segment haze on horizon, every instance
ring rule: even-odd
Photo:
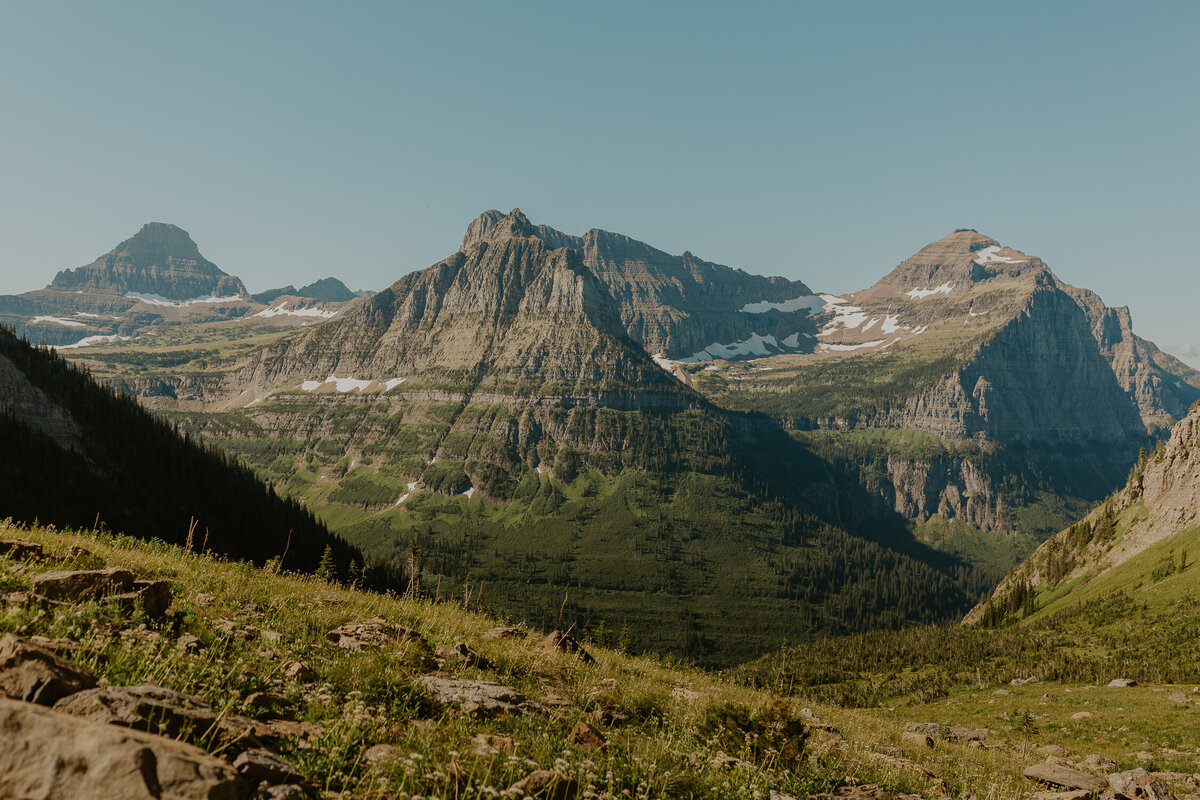
[[[57,270],[86,264],[153,219],[188,229],[206,257],[256,290],[335,275],[354,288],[379,288],[452,252],[468,222],[485,209],[521,207],[531,219],[575,234],[596,226],[754,272],[798,278],[819,291],[847,292],[869,286],[902,259],[957,227],[970,227],[1045,260],[1065,281],[1096,290],[1109,305],[1130,305],[1137,332],[1200,367],[1200,266],[1190,239],[1200,215],[1195,131],[1200,128],[1200,58],[1194,46],[1200,7],[1187,1],[1101,8],[1081,3],[968,6],[951,3],[764,4],[736,8],[715,4],[611,4],[604,9],[552,4],[208,4],[197,6],[18,2],[0,11],[0,221],[0,292],[15,293],[46,286]]]

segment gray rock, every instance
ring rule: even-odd
[[[0,541],[0,556],[16,560],[25,560],[41,558],[43,554],[43,548],[41,544],[33,542],[18,540]]]
[[[135,577],[131,571],[116,567],[112,567],[101,570],[73,570],[44,573],[33,577],[32,587],[35,594],[49,600],[63,602],[77,602],[102,598],[108,595],[128,592],[134,587]]]
[[[592,664],[595,660],[582,646],[575,638],[568,634],[556,630],[547,635],[538,645],[538,649],[549,652],[567,652],[576,654],[583,663]]]
[[[1078,789],[1092,791],[1101,791],[1107,788],[1107,782],[1096,776],[1066,766],[1054,764],[1038,764],[1026,768],[1022,774],[1027,778],[1054,786],[1059,786],[1069,789]]]
[[[1077,766],[1084,770],[1098,774],[1102,774],[1106,775],[1114,770],[1118,767],[1118,762],[1111,758],[1100,754],[1091,754],[1086,757]]]
[[[926,734],[914,731],[904,731],[901,735],[902,741],[907,744],[925,748],[934,748],[934,741],[932,737]]]
[[[1125,688],[1134,687],[1138,685],[1136,680],[1125,678],[1118,678],[1111,681],[1106,685],[1110,688]]]
[[[190,744],[73,717],[34,705],[0,698],[0,797],[72,800],[246,800],[250,786],[233,768]]]
[[[909,722],[904,725],[904,731],[909,732],[914,732],[927,735],[935,738],[948,739],[951,735],[951,731],[948,726],[937,723],[923,723]]]
[[[488,670],[494,669],[494,665],[464,642],[458,642],[451,646],[444,645],[437,648],[437,656],[449,661],[455,661],[477,669]]]
[[[387,622],[384,618],[372,618],[348,623],[327,633],[327,639],[341,648],[357,652],[382,646],[409,637],[423,641],[413,632],[399,625]]]
[[[465,713],[496,714],[523,714],[529,706],[528,699],[520,692],[510,687],[486,681],[459,679],[434,676],[424,676],[418,679],[438,703],[444,706],[455,706]]]
[[[312,670],[305,662],[297,660],[289,660],[283,666],[283,674],[288,680],[305,683],[313,680],[315,676]]]
[[[1160,778],[1150,774],[1140,767],[1133,770],[1109,776],[1108,783],[1116,792],[1118,796],[1134,800],[1176,800],[1176,796],[1168,784]]]
[[[540,800],[571,800],[576,797],[580,789],[578,782],[573,778],[563,776],[550,770],[536,770],[510,787],[510,791],[517,790],[526,796]]]
[[[253,796],[251,800],[307,800],[315,796],[302,785],[294,784],[284,784],[284,785],[260,787]]]
[[[89,671],[60,657],[49,650],[13,634],[7,634],[0,641],[0,694],[17,700],[51,706],[64,697],[96,686],[96,679]]]
[[[201,700],[159,686],[147,685],[99,688],[76,693],[57,702],[54,709],[74,716],[179,738],[183,736],[202,736],[212,729],[218,719],[213,709]]]
[[[300,783],[304,780],[303,775],[289,762],[277,754],[265,749],[251,749],[240,754],[234,761],[234,768],[245,778],[255,784],[266,783],[271,785]]]
[[[600,731],[586,722],[581,720],[574,727],[568,735],[568,743],[584,750],[604,750],[607,746],[607,741]]]
[[[170,606],[172,601],[172,594],[169,582],[165,581],[135,581],[131,591],[114,595],[109,599],[123,604],[128,609],[132,610],[140,606],[148,616],[155,618],[162,617]]]

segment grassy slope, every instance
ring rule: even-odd
[[[481,635],[499,621],[445,602],[440,604],[369,594],[295,575],[277,575],[248,566],[117,536],[18,528],[0,522],[0,539],[22,538],[43,543],[52,557],[35,566],[0,560],[0,583],[5,591],[26,589],[30,574],[66,566],[119,565],[172,581],[176,600],[167,620],[126,619],[96,603],[41,613],[10,604],[0,618],[0,631],[72,638],[82,645],[72,656],[115,685],[154,682],[202,697],[223,714],[266,715],[243,707],[240,700],[252,691],[272,690],[283,694],[282,716],[322,726],[311,740],[284,736],[277,745],[316,784],[348,798],[382,790],[398,796],[473,797],[506,787],[535,768],[559,769],[580,779],[594,797],[763,798],[772,787],[798,798],[838,783],[846,776],[929,797],[974,793],[979,800],[1030,798],[1032,787],[1019,776],[1023,766],[1041,757],[1022,754],[1023,742],[1013,717],[1027,710],[1039,715],[1032,745],[1059,743],[1079,753],[1102,752],[1131,765],[1130,749],[1152,748],[1158,767],[1194,764],[1197,734],[1190,711],[1167,700],[1163,685],[1116,691],[1073,683],[1027,685],[1001,698],[992,694],[995,682],[957,686],[936,698],[895,699],[883,707],[854,709],[805,698],[788,699],[668,660],[637,657],[589,644],[597,663],[587,667],[570,655],[549,655],[536,650],[537,633],[524,640],[489,640]],[[443,666],[441,673],[490,679],[516,687],[544,705],[565,699],[545,716],[480,718],[437,711],[414,681],[422,672],[420,647],[410,641],[363,654],[339,650],[324,641],[324,633],[345,621],[378,615],[418,631],[432,647],[464,640],[496,665],[490,670]],[[802,704],[839,729],[839,735],[812,730],[802,758],[790,759],[771,746],[795,740],[745,737],[748,721],[773,708],[781,719],[797,718]],[[916,748],[900,739],[903,721],[945,722],[990,727],[989,750],[940,741],[934,749]],[[604,753],[582,752],[566,741],[571,726],[600,709],[630,715],[628,725],[598,724],[610,744]],[[478,756],[471,749],[478,734],[511,735],[515,749],[508,755]],[[385,768],[368,766],[362,755],[377,742],[400,747],[402,759]],[[317,673],[312,684],[285,683],[281,666],[290,658],[304,659]],[[722,770],[710,762],[721,751],[742,758],[753,766]],[[85,564],[52,556],[74,545],[92,552]],[[184,633],[197,635],[207,646],[194,654],[176,646]],[[1071,721],[1069,715],[1080,708],[1096,713],[1090,720]],[[232,620],[236,632],[222,633],[222,620]],[[268,644],[262,631],[278,632],[281,638]]]

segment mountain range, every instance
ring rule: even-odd
[[[336,278],[326,278],[298,290],[291,286],[251,296],[242,281],[203,257],[188,233],[175,225],[149,222],[131,237],[88,265],[60,271],[46,288],[18,295],[0,296],[0,323],[35,342],[70,348],[126,341],[165,325],[200,322],[241,321],[236,335],[242,336],[273,327],[304,325],[316,319],[328,319],[368,292],[352,292]]]
[[[244,321],[183,320],[124,341],[80,348],[71,355],[101,379],[130,392],[186,430],[250,463],[283,494],[302,500],[338,532],[377,557],[424,560],[426,574],[454,590],[483,585],[496,609],[546,623],[567,616],[581,625],[627,626],[639,644],[724,664],[790,638],[952,618],[966,610],[1024,554],[1116,488],[1139,456],[1200,398],[1200,375],[1133,334],[1129,314],[1059,280],[1043,262],[971,230],[959,230],[919,251],[867,290],[843,296],[815,293],[799,281],[758,276],[599,230],[573,237],[514,212],[486,212],[470,224],[456,253],[373,294],[303,328],[249,329]],[[158,260],[196,271],[183,247]]]

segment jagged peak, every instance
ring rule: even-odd
[[[528,237],[536,235],[534,227],[519,208],[515,208],[506,215],[494,208],[484,212],[469,224],[462,241],[461,250],[479,241],[518,237]]]

